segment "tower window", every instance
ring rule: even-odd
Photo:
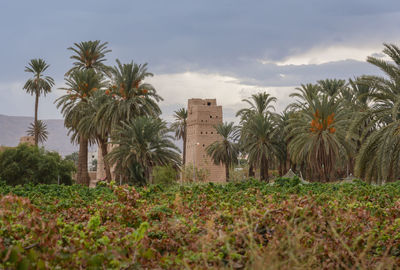
[[[203,144],[203,147],[205,147],[205,144]]]
[[[210,106],[211,104],[211,102],[207,102],[207,106]]]
[[[208,132],[205,133],[208,134]]]
[[[210,133],[213,134],[213,132]]]
[[[199,132],[202,134],[203,134],[203,132]]]
[[[212,118],[212,115],[210,115],[210,118]]]

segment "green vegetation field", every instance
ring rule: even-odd
[[[90,189],[82,186],[30,185],[12,187],[0,184],[0,268],[37,269],[151,269],[157,268],[176,269],[188,268],[193,269],[217,268],[236,269],[310,269],[390,269],[400,265],[400,182],[379,186],[373,186],[358,182],[350,184],[316,184],[302,185],[295,180],[279,180],[274,185],[253,181],[223,185],[210,184],[166,187],[155,186],[139,189],[127,186],[107,186]]]

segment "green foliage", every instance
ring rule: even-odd
[[[359,180],[351,183],[335,184],[314,183],[303,185],[298,178],[290,179],[277,179],[274,184],[251,180],[223,185],[219,184],[173,185],[169,186],[153,185],[138,189],[128,186],[116,186],[112,183],[91,189],[80,185],[28,185],[12,187],[4,183],[0,184],[0,268],[11,269],[73,269],[77,268],[92,269],[157,269],[161,268],[174,269],[196,268],[205,269],[261,269],[266,263],[274,269],[284,265],[289,269],[348,268],[355,266],[360,269],[391,269],[399,265],[400,225],[399,214],[400,182],[375,187]]]
[[[64,159],[67,160],[73,161],[73,162],[77,167],[78,161],[78,152],[74,152],[70,154],[65,156]]]
[[[301,182],[299,178],[300,177],[295,176],[294,178],[277,178],[274,183],[276,185],[280,187],[293,187],[299,185]]]
[[[146,117],[138,117],[126,122],[122,122],[122,126],[116,128],[112,137],[111,143],[117,145],[107,156],[107,160],[116,165],[116,169],[123,177],[136,184],[145,184],[149,180],[151,171],[154,166],[165,166],[171,164],[177,168],[181,163],[181,159],[179,153],[179,149],[173,142],[172,136],[168,134],[169,130],[165,122],[158,118]]]
[[[172,166],[168,165],[169,166],[157,166],[153,169],[152,174],[153,172],[153,182],[154,184],[158,184],[169,185],[175,183],[177,179],[177,172]]]
[[[230,179],[229,172],[229,168],[233,165],[237,163],[237,159],[239,154],[239,146],[237,142],[239,135],[239,131],[232,121],[219,124],[214,127],[217,133],[222,137],[222,141],[216,141],[209,145],[208,145],[206,149],[207,155],[211,157],[215,165],[223,164],[225,165],[226,173],[226,178],[228,182]]]
[[[205,168],[201,168],[197,167],[195,169],[195,174],[194,176],[193,169],[193,164],[188,164],[190,165],[187,165],[182,168],[182,172],[183,180],[186,182],[191,182],[195,181],[196,182],[200,181],[200,182],[204,181],[208,178],[210,174],[209,170]],[[195,176],[195,180],[194,178]]]
[[[10,148],[0,153],[0,178],[8,184],[13,185],[25,184],[29,183],[36,184],[41,183],[46,184],[57,183],[59,176],[60,183],[69,185],[72,184],[72,174],[75,170],[75,166],[71,161],[63,160],[59,154],[55,152],[50,152],[46,151],[42,148],[23,144],[15,148]]]

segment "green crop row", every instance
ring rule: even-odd
[[[0,263],[3,268],[34,269],[152,269],[156,268],[173,269],[191,268],[264,269],[293,269],[298,268],[345,269],[349,268],[366,269],[385,269],[396,268],[400,262],[400,181],[376,187],[359,181],[343,184],[304,184],[296,179],[279,179],[273,184],[251,180],[239,183],[178,185],[168,186],[157,185],[141,188],[108,184],[91,189],[82,186],[30,185],[12,187],[0,184]]]

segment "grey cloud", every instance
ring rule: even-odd
[[[8,95],[8,86],[16,82],[21,84],[30,76],[24,72],[24,67],[31,58],[42,57],[50,64],[49,74],[59,81],[63,81],[63,74],[71,66],[70,53],[66,48],[79,41],[97,39],[109,42],[109,47],[113,50],[108,57],[108,64],[114,64],[115,57],[124,62],[132,60],[139,63],[148,62],[150,71],[156,74],[177,73],[188,71],[220,74],[239,78],[242,84],[264,87],[297,85],[328,77],[347,78],[363,74],[377,74],[377,70],[367,63],[355,61],[342,61],[317,65],[291,66],[278,66],[274,64],[261,64],[256,60],[263,59],[278,61],[321,45],[345,45],[354,46],[395,42],[394,38],[400,36],[400,2],[396,0],[378,1],[374,0],[300,1],[296,0],[278,1],[211,1],[163,1],[110,1],[106,0],[70,1],[0,1],[0,34],[2,38],[0,74],[0,113],[12,114],[25,113],[26,109],[18,109],[13,103],[24,104],[24,108],[31,102],[28,95]],[[44,100],[40,109],[44,114],[53,114],[59,117],[52,102],[55,97],[51,96]],[[167,107],[170,113],[174,109]]]

